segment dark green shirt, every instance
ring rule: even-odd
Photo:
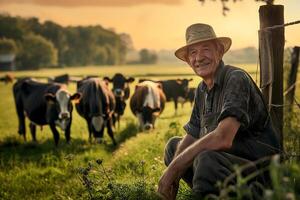
[[[272,153],[277,153],[279,148],[279,143],[274,130],[270,121],[269,115],[259,90],[248,74],[243,70],[229,66],[224,66],[224,62],[221,62],[217,69],[213,87],[209,90],[203,81],[200,83],[196,91],[195,102],[190,120],[184,127],[186,132],[195,138],[200,138],[215,129],[218,123],[227,117],[235,117],[241,124],[240,128],[235,138],[235,143],[241,145],[248,145],[248,139],[254,140],[258,140],[258,143],[263,143],[274,148]],[[257,142],[252,142],[249,148],[256,148]],[[233,70],[228,70],[230,68]]]

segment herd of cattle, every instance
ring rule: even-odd
[[[75,107],[79,115],[86,120],[90,139],[94,138],[97,142],[101,143],[105,127],[114,144],[116,145],[116,141],[114,137],[114,127],[116,123],[119,123],[126,107],[126,100],[130,99],[130,108],[133,114],[138,118],[140,130],[148,130],[154,128],[155,120],[163,111],[165,106],[165,102],[173,100],[176,113],[178,101],[182,103],[186,101],[193,103],[195,92],[195,88],[189,88],[188,85],[192,79],[182,79],[157,81],[140,79],[135,87],[135,90],[130,98],[130,89],[128,85],[136,80],[132,77],[126,78],[123,74],[117,73],[112,78],[106,77],[102,79],[95,77],[87,77],[80,80],[76,80],[77,88],[76,93],[72,94],[68,91],[66,85],[71,80],[68,74],[63,75],[49,79],[47,83],[40,82],[32,78],[22,78],[17,80],[13,86],[13,92],[19,124],[18,133],[26,139],[25,116],[30,120],[29,126],[32,138],[36,142],[36,126],[49,125],[53,135],[56,146],[59,141],[59,133],[56,127],[60,127],[65,133],[66,142],[70,142],[70,131],[72,120],[72,116],[73,106],[71,102],[75,101]],[[109,83],[112,83],[112,90],[109,89]],[[13,80],[11,77],[5,78],[8,80]]]

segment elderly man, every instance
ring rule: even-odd
[[[211,193],[218,194],[217,181],[222,181],[234,171],[233,166],[238,165],[248,164],[263,157],[269,156],[278,153],[280,148],[278,139],[272,125],[267,108],[263,100],[262,94],[250,76],[244,71],[236,67],[225,65],[222,60],[223,55],[228,51],[231,45],[231,39],[227,37],[217,37],[212,27],[206,24],[194,24],[186,29],[186,45],[175,52],[176,57],[188,63],[197,75],[203,79],[196,91],[195,102],[190,120],[184,127],[187,134],[182,138],[176,137],[170,139],[165,148],[165,162],[168,167],[164,172],[159,182],[158,191],[165,199],[175,199],[179,185],[179,181],[182,177],[192,189],[196,195],[204,196]]]

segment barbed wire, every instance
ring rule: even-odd
[[[258,30],[261,31],[267,31],[279,28],[282,28],[286,26],[295,25],[300,23],[300,20],[296,20],[298,21],[295,21],[279,25],[269,26],[271,27],[266,27],[262,29]]]

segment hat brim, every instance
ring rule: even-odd
[[[220,42],[223,45],[224,49],[224,54],[229,50],[232,43],[231,39],[228,37],[219,37],[215,38],[211,38],[203,40],[198,40],[191,43],[180,48],[175,51],[175,56],[180,59],[186,62],[187,62],[187,48],[192,45],[195,44],[207,41],[216,40]]]

